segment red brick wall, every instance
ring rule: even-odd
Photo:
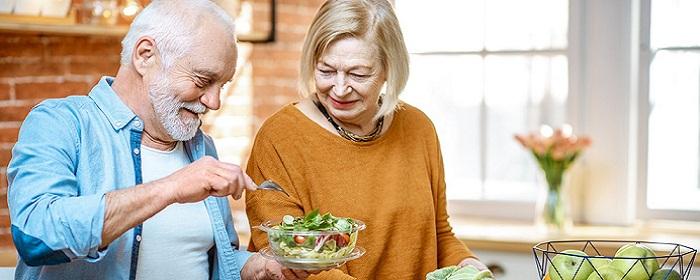
[[[22,121],[31,108],[43,99],[61,97],[78,94],[85,94],[103,73],[114,74],[118,66],[120,46],[119,38],[109,37],[40,36],[0,33],[0,247],[8,247],[12,245],[9,229],[10,224],[6,198],[7,190],[6,168],[11,156],[11,149],[17,139],[18,131]]]
[[[11,156],[11,149],[17,138],[17,133],[22,121],[33,105],[46,98],[61,97],[74,94],[85,94],[102,75],[114,75],[119,66],[120,38],[113,37],[79,36],[23,35],[0,32],[0,248],[7,248],[12,246],[9,230],[9,222],[6,197],[7,189],[6,168]],[[247,94],[251,96],[250,109],[245,112],[252,112],[250,139],[265,118],[272,114],[283,105],[298,99],[297,86],[298,61],[303,37],[316,9],[320,4],[321,0],[280,0],[277,7],[278,11],[277,39],[274,43],[247,45],[249,57],[243,57],[238,61],[248,61],[250,67],[246,68],[252,76],[252,86],[243,88],[248,93],[241,93],[233,89],[233,94]],[[207,125],[210,129],[209,133],[217,134],[218,126]],[[222,111],[228,110],[225,102]],[[236,208],[242,207],[239,203]]]
[[[300,53],[303,42],[304,36],[315,13],[322,1],[318,0],[288,0],[278,1],[277,14],[278,18],[277,33],[277,40],[274,44],[255,45],[250,59],[253,63],[254,91],[253,100],[256,129],[265,118],[275,112],[282,106],[299,99],[297,82]]]

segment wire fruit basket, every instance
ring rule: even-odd
[[[697,250],[681,244],[662,242],[606,240],[564,240],[560,241],[547,241],[536,244],[533,248],[533,252],[537,268],[538,279],[543,280],[653,280],[688,280]]]

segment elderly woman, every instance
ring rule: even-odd
[[[447,216],[443,165],[438,138],[432,122],[418,109],[400,101],[399,96],[408,78],[408,55],[398,21],[390,3],[385,0],[328,0],[319,9],[308,31],[303,47],[300,70],[303,99],[296,103],[288,105],[265,121],[256,138],[246,171],[257,184],[269,178],[283,186],[291,196],[273,192],[249,192],[246,197],[247,211],[251,225],[258,225],[267,220],[280,218],[285,215],[301,216],[317,208],[336,216],[356,218],[365,222],[368,228],[361,233],[357,243],[367,251],[364,256],[341,267],[312,276],[316,279],[422,279],[429,272],[448,265],[469,264],[485,269],[465,245],[454,236]],[[265,233],[254,230],[249,249],[255,251],[269,245]]]

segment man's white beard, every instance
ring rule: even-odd
[[[207,108],[201,103],[197,101],[187,102],[183,102],[175,98],[175,93],[170,87],[168,78],[161,74],[160,77],[149,86],[149,95],[156,116],[166,131],[174,140],[181,141],[186,141],[192,139],[196,133],[199,127],[201,122],[199,118],[180,117],[179,112],[181,108],[185,108],[195,113],[200,114],[205,113]]]

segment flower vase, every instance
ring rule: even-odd
[[[568,191],[567,187],[564,183],[568,181],[562,174],[546,174],[546,187],[544,187],[538,198],[536,206],[536,224],[538,228],[548,234],[561,234],[567,231],[573,225],[570,213],[570,207],[568,199]]]

